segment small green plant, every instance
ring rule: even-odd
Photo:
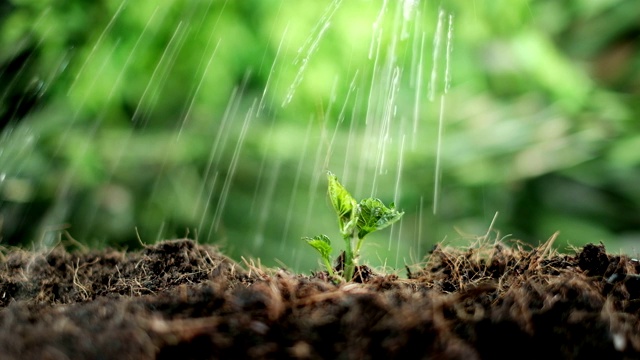
[[[351,195],[339,182],[336,176],[328,171],[328,193],[333,207],[337,215],[341,234],[345,242],[344,263],[342,277],[349,282],[353,277],[358,260],[359,252],[365,236],[375,231],[383,229],[395,223],[403,216],[404,212],[398,212],[392,202],[387,208],[381,200],[374,198],[365,198],[358,203]],[[336,275],[331,263],[332,248],[330,239],[325,235],[319,235],[312,238],[303,238],[315,249],[319,252],[330,277]]]

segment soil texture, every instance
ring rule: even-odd
[[[68,252],[58,247],[43,253],[6,249],[0,257],[0,359],[238,359],[242,358],[305,359],[507,359],[570,359],[583,358],[626,359],[640,358],[640,262],[623,255],[607,254],[603,245],[588,245],[565,256],[552,251],[552,240],[534,249],[514,242],[508,246],[499,242],[456,249],[437,245],[423,264],[406,267],[406,278],[378,273],[365,266],[360,266],[352,282],[335,283],[322,271],[311,276],[297,275],[282,269],[263,269],[246,262],[240,266],[213,247],[186,240],[165,241],[138,251],[97,250]]]

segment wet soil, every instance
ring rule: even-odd
[[[304,277],[279,269],[262,269],[247,263],[240,265],[222,255],[216,248],[176,239],[127,253],[112,250],[68,252],[58,247],[47,252],[4,251],[0,260],[0,358],[5,359],[201,359],[229,358],[372,359],[376,358],[497,359],[503,358],[544,359],[603,358],[609,359],[640,358],[640,263],[626,256],[607,254],[603,245],[588,245],[565,256],[552,251],[551,241],[537,248],[501,243],[477,244],[465,250],[436,246],[423,264],[406,268],[407,278],[381,274],[362,265],[352,282],[335,284],[323,272]]]

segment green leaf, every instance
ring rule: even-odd
[[[372,232],[386,228],[399,220],[403,216],[404,212],[398,212],[393,202],[387,208],[381,200],[374,198],[368,198],[362,200],[358,206],[359,207],[358,230],[358,238],[362,239],[363,237]]]
[[[325,235],[319,235],[312,238],[307,237],[303,238],[305,240],[315,249],[320,253],[323,262],[327,271],[330,276],[334,276],[335,274],[334,270],[331,265],[331,255],[332,249],[330,239]]]
[[[333,173],[329,172],[327,173],[329,184],[328,191],[331,202],[338,217],[342,234],[345,236],[351,233],[356,225],[357,219],[357,202],[338,180],[336,176]]]
[[[310,245],[319,252],[323,259],[330,259],[332,250],[330,239],[325,235],[319,235],[312,238],[307,237],[303,238]]]

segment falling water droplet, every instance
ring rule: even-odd
[[[401,36],[401,40],[406,40],[409,36],[408,23],[412,21],[416,15],[416,11],[418,0],[403,0],[403,19]]]
[[[444,23],[445,15],[445,11],[442,9],[439,10],[437,25],[433,40],[433,47],[432,68],[430,80],[429,85],[428,97],[430,101],[434,101],[437,84],[438,67],[441,49],[441,41]]]
[[[453,31],[453,16],[449,14],[448,21],[448,26],[446,50],[445,63],[445,76],[443,90],[442,94],[440,96],[440,106],[438,122],[437,144],[436,153],[436,161],[434,175],[433,214],[436,215],[438,210],[441,186],[442,170],[441,166],[442,152],[442,146],[444,126],[445,95],[448,91],[450,84],[450,57],[453,47],[452,43]],[[441,12],[442,18],[444,17]]]
[[[422,32],[420,49],[419,52],[420,53],[419,58],[417,65],[416,85],[415,90],[414,111],[413,115],[412,148],[415,150],[418,131],[418,124],[420,116],[420,105],[422,101],[423,68],[423,57],[426,34]]]
[[[318,48],[320,42],[331,23],[331,19],[341,4],[342,0],[334,0],[327,8],[312,32],[303,45],[298,51],[298,55],[294,61],[294,65],[300,65],[300,66],[292,84],[291,84],[283,102],[282,107],[286,106],[291,102],[296,91],[303,79],[307,67],[311,58]]]

